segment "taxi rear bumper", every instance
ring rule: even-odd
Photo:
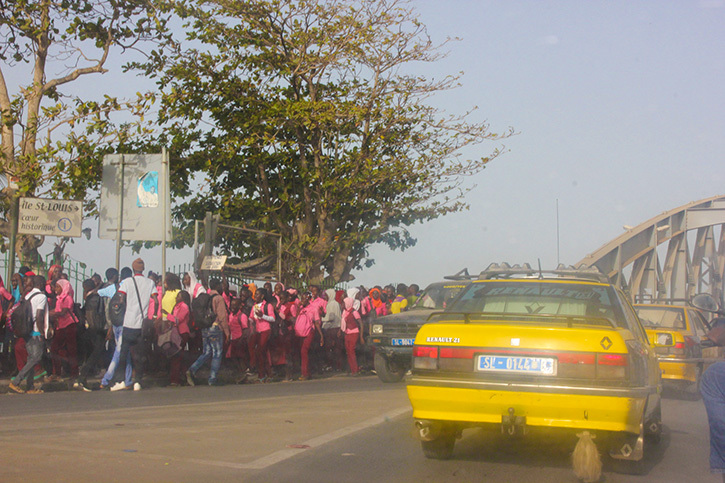
[[[656,388],[594,388],[498,383],[476,381],[472,382],[429,380],[413,376],[409,381],[407,388],[416,419],[448,421],[474,426],[478,424],[502,424],[511,407],[517,416],[524,417],[528,426],[570,429],[582,429],[639,434],[648,398],[657,395]]]
[[[673,382],[678,381],[697,382],[698,366],[702,363],[703,359],[676,359],[659,357],[659,366],[662,373],[661,378],[662,376],[663,381],[669,381]]]

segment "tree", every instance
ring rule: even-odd
[[[498,148],[480,159],[465,159],[460,153],[465,148],[512,135],[511,129],[500,135],[491,132],[487,123],[468,123],[469,114],[449,117],[429,103],[433,94],[456,87],[458,75],[432,81],[412,71],[420,63],[434,62],[443,55],[406,3],[395,0],[215,0],[184,3],[176,12],[186,20],[186,38],[177,52],[139,66],[157,79],[161,90],[163,140],[179,157],[171,162],[177,166],[176,189],[179,196],[194,194],[176,208],[177,219],[200,219],[205,210],[218,211],[224,223],[278,232],[284,239],[283,264],[286,282],[349,281],[351,270],[372,263],[366,251],[371,244],[384,243],[394,249],[405,249],[415,243],[406,227],[466,208],[464,179],[479,172],[502,151]],[[229,251],[259,250],[256,245],[228,238],[224,243]],[[201,186],[195,174],[204,174]]]
[[[107,95],[94,99],[64,91],[71,84],[84,76],[106,73],[109,56],[114,48],[123,51],[134,49],[142,41],[164,38],[165,20],[157,15],[153,2],[144,0],[121,0],[107,1],[85,0],[17,0],[8,3],[0,0],[0,106],[1,120],[0,171],[8,178],[17,180],[18,189],[4,186],[0,234],[10,237],[11,206],[17,198],[24,195],[43,196],[51,192],[54,197],[86,200],[86,214],[95,214],[95,197],[86,199],[86,195],[100,185],[102,156],[108,152],[119,150],[135,136],[147,134],[139,123],[153,99],[151,94],[140,94],[134,100],[123,100]],[[37,249],[43,242],[43,237],[23,236],[18,239],[15,249],[22,261],[35,265],[38,259]],[[19,79],[30,69],[25,82],[19,82],[14,90],[9,83],[11,69]],[[113,122],[112,116],[122,111],[126,113],[125,122],[119,126]]]

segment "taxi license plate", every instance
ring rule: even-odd
[[[413,346],[414,344],[414,339],[412,338],[395,338],[391,340],[391,342],[393,346]]]
[[[477,366],[478,371],[509,373],[516,373],[555,376],[557,372],[556,360],[552,358],[509,356],[482,355],[478,357]]]

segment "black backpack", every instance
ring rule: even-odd
[[[110,300],[109,305],[109,317],[111,322],[113,326],[118,327],[124,326],[123,325],[125,315],[126,305],[126,301],[124,296],[121,292],[117,291]]]
[[[104,304],[102,298],[96,293],[92,293],[86,298],[85,305],[83,310],[85,323],[86,327],[90,330],[104,330],[106,326],[106,321]]]
[[[34,323],[35,322],[32,307],[31,299],[40,293],[35,293],[28,298],[22,297],[17,308],[12,312],[11,319],[14,335],[19,338],[28,339],[33,331]]]
[[[219,296],[218,294],[211,295],[207,293],[201,293],[192,302],[192,313],[194,321],[194,327],[197,329],[203,329],[210,328],[216,320],[216,314],[213,308],[213,298]]]

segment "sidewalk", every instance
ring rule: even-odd
[[[35,387],[41,389],[45,392],[54,392],[78,390],[73,388],[76,379],[65,377],[59,381],[48,382],[46,376],[35,380]],[[252,384],[260,383],[256,374],[249,374],[244,382],[237,382],[240,376],[236,370],[222,366],[217,377],[221,385]],[[148,389],[156,387],[165,387],[169,385],[168,373],[164,371],[154,371],[144,375],[142,382],[143,389]],[[206,385],[209,375],[209,368],[201,368],[194,377],[196,385]],[[97,375],[88,378],[88,387],[93,390],[98,390],[104,372],[100,370]],[[8,374],[0,374],[0,394],[5,394],[9,392],[8,386],[11,379]],[[345,377],[349,375],[344,372],[324,372],[323,374],[313,375],[312,379],[324,379],[334,377]],[[274,377],[269,383],[277,383],[286,382],[283,377]],[[361,375],[374,375],[374,372],[366,371]],[[188,385],[184,379],[182,386]],[[295,379],[291,382],[300,382]]]

